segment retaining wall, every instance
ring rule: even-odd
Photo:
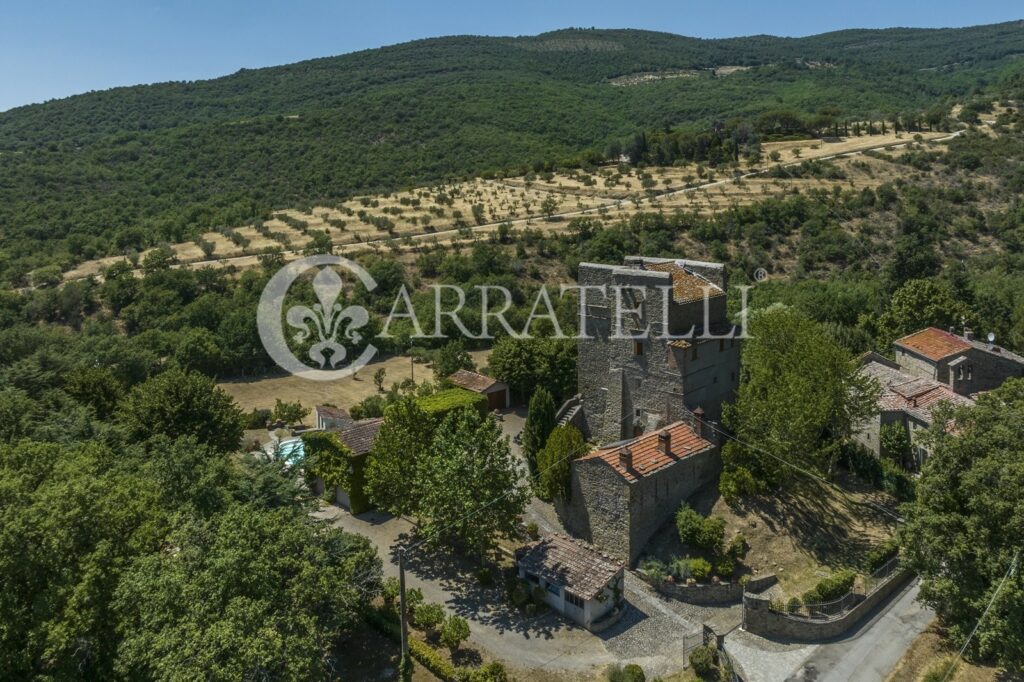
[[[910,570],[896,573],[885,582],[881,583],[872,593],[843,615],[831,620],[817,619],[781,613],[772,610],[768,599],[747,593],[743,595],[744,611],[743,629],[766,638],[805,642],[812,642],[826,640],[840,636],[857,624],[877,606],[885,601],[915,576]]]
[[[663,581],[659,584],[653,585],[658,592],[666,596],[684,602],[697,605],[716,605],[736,603],[742,601],[745,591],[753,593],[761,593],[777,583],[777,577],[772,574],[749,580],[745,586],[737,582],[700,584],[689,586]]]

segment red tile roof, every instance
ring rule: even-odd
[[[670,273],[673,289],[673,300],[678,303],[684,303],[703,299],[706,293],[709,298],[726,295],[724,291],[714,283],[699,275],[687,270],[682,264],[672,261],[657,263],[645,263],[644,267],[649,270],[664,272]]]
[[[349,413],[345,409],[333,406],[317,405],[315,408],[317,414],[324,418],[338,420],[353,421]]]
[[[697,435],[690,425],[680,421],[653,432],[642,435],[636,438],[592,451],[580,459],[602,459],[628,481],[632,482],[665,468],[684,458],[712,447],[712,443]],[[620,451],[627,446],[632,454],[632,466],[627,469],[620,466]],[[659,434],[666,431],[670,434],[670,454],[663,453],[659,447]]]
[[[879,400],[879,408],[884,411],[902,411],[915,417],[926,424],[933,423],[933,410],[941,403],[946,402],[955,407],[973,405],[974,401],[953,391],[947,386],[931,380],[912,376],[881,362],[870,360],[861,367],[861,372],[876,379],[881,385],[883,392]]]
[[[474,392],[481,393],[486,392],[499,382],[494,378],[464,369],[459,369],[448,378],[454,385]]]
[[[933,327],[930,327],[897,340],[895,344],[934,361],[938,361],[944,358],[966,350],[972,347],[970,342],[959,336]]]

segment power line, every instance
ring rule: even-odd
[[[1004,575],[988,604],[975,625],[967,639],[952,662],[943,679],[943,682],[947,682],[966,649],[995,602],[1006,581],[1015,574],[1021,551],[1022,550],[1018,549],[1007,571]]]

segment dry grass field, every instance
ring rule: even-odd
[[[433,373],[428,365],[413,363],[410,357],[394,356],[370,363],[354,376],[332,381],[315,381],[301,378],[281,372],[250,377],[222,381],[218,385],[234,399],[243,410],[248,411],[259,408],[273,409],[276,398],[286,402],[298,402],[311,410],[318,404],[331,404],[339,407],[348,408],[369,396],[378,393],[373,381],[373,374],[380,368],[386,369],[385,387],[412,377],[420,384],[425,380],[433,381]],[[478,368],[486,366],[490,350],[469,352]]]
[[[595,172],[573,171],[488,180],[478,178],[463,183],[444,184],[381,195],[356,197],[335,206],[313,206],[308,213],[293,209],[279,211],[261,223],[206,233],[194,241],[170,246],[181,266],[254,268],[258,263],[258,254],[269,248],[280,248],[288,260],[299,257],[315,229],[327,233],[337,253],[350,254],[375,249],[408,250],[423,242],[444,244],[474,239],[496,231],[500,222],[550,231],[563,230],[571,218],[585,214],[610,220],[624,219],[642,211],[695,211],[709,213],[726,210],[771,196],[812,189],[875,187],[904,169],[858,154],[866,150],[898,147],[914,140],[908,133],[844,138],[836,141],[808,140],[764,144],[765,155],[778,150],[783,166],[811,159],[833,159],[847,177],[843,180],[788,178],[773,179],[756,172],[772,166],[742,171],[741,179],[695,165],[639,168],[605,166]],[[66,280],[100,276],[105,268],[123,258],[116,256],[81,263],[64,274]],[[925,142],[947,136],[942,133],[924,133]],[[561,218],[557,221],[547,220],[549,212]]]
[[[941,680],[948,673],[950,665],[954,662],[955,651],[945,639],[936,621],[917,638],[884,682],[920,682],[930,675],[930,679]],[[948,682],[1011,682],[1022,678],[1011,676],[996,668],[972,664],[961,660],[955,667],[953,674],[949,676]]]

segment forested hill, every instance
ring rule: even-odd
[[[640,30],[567,30],[520,38],[454,37],[426,40],[272,68],[246,70],[215,80],[119,88],[11,110],[0,115],[0,279],[16,284],[28,271],[57,259],[62,264],[191,237],[203,228],[244,223],[274,208],[332,201],[359,191],[387,189],[518,165],[576,157],[641,130],[689,125],[783,109],[808,116],[826,106],[843,117],[890,117],[982,91],[1024,67],[1024,21],[962,29],[851,30],[796,39],[760,36],[709,41]]]

